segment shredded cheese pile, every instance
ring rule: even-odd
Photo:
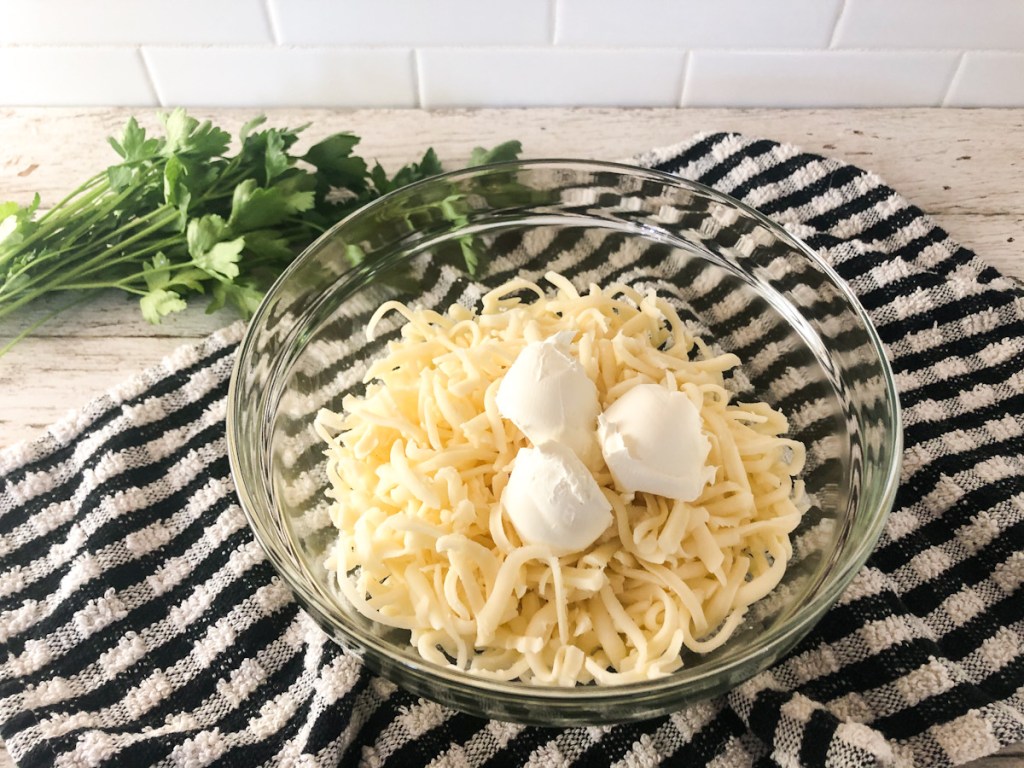
[[[340,413],[322,408],[314,426],[326,445],[332,522],[339,532],[327,563],[347,601],[369,620],[409,631],[413,645],[424,659],[484,676],[550,685],[619,684],[665,676],[683,665],[683,649],[705,653],[724,644],[742,622],[747,607],[778,585],[792,553],[789,534],[799,523],[803,445],[785,437],[786,417],[763,403],[733,404],[722,374],[740,363],[733,354],[716,354],[689,333],[669,302],[619,284],[578,293],[566,278],[550,272],[545,278],[558,289],[550,297],[537,285],[517,278],[485,295],[479,313],[454,305],[444,314],[388,302],[371,319],[369,334],[385,314],[394,311],[406,317],[400,336],[367,371],[365,395],[344,397]],[[593,473],[613,509],[614,523],[585,551],[558,557],[545,547],[521,543],[500,502],[514,458],[527,439],[498,413],[494,398],[502,377],[524,345],[572,329],[581,365],[597,386],[602,409],[638,383],[657,383],[686,393],[699,407],[717,477],[694,502],[683,502],[641,492],[629,500],[617,492],[606,466]],[[528,303],[515,296],[533,292],[537,300]]]

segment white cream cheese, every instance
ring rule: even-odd
[[[603,455],[618,489],[626,493],[647,492],[685,501],[696,499],[706,484],[714,479],[715,469],[706,465],[711,443],[703,432],[699,410],[686,395],[655,384],[643,384],[632,387],[599,416],[597,434]]]
[[[569,349],[573,331],[563,331],[541,342],[532,342],[521,350],[499,386],[495,401],[500,414],[514,423],[535,446],[548,442],[557,442],[567,446],[585,463],[597,456],[595,437],[596,422],[600,409],[596,387]]]
[[[588,469],[572,450],[559,443],[548,442],[533,448],[522,448],[518,451],[509,480],[500,500],[523,543],[547,545],[560,554],[580,551],[594,542],[612,523],[611,507]]]

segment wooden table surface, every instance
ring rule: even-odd
[[[254,114],[265,113],[273,125],[311,124],[304,135],[310,142],[335,131],[351,130],[364,138],[358,152],[391,168],[417,158],[431,145],[449,168],[463,165],[473,147],[516,138],[524,143],[524,157],[581,157],[619,161],[652,148],[676,143],[696,132],[726,130],[793,143],[809,151],[840,158],[874,172],[938,221],[953,237],[1008,274],[1024,276],[1024,110],[875,109],[867,110],[685,110],[551,109],[450,111],[382,110],[193,110],[194,116],[211,119],[233,132]],[[50,321],[0,359],[0,449],[39,434],[49,424],[182,345],[196,340],[235,319],[230,313],[207,315],[197,308],[152,327],[141,320],[135,300],[116,294],[70,310]],[[155,125],[155,113],[128,109],[0,109],[0,200],[29,201],[37,191],[46,206],[116,159],[105,138],[120,131],[129,116],[135,113],[144,125]],[[0,346],[59,305],[45,300],[17,316],[0,321]],[[972,768],[1024,765],[1024,744],[972,764]]]

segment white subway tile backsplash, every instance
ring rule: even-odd
[[[774,106],[779,107],[940,106],[957,66],[958,54],[933,52],[895,53],[872,53],[841,51],[803,52],[698,52],[691,54],[682,99],[683,106],[722,107]]]
[[[222,43],[227,44],[273,42],[262,0],[0,0],[0,42],[7,43],[52,45],[173,43],[178,44]]]
[[[429,46],[438,45],[543,44],[551,41],[551,0],[517,0],[513,2],[490,2],[477,0],[369,0],[269,0],[280,42],[290,44],[382,45],[406,45]]]
[[[1024,107],[1024,53],[971,52],[965,55],[960,70],[955,78],[946,101],[947,106],[966,107]]]
[[[482,106],[550,106],[554,105],[605,106],[674,106],[678,101],[685,55],[681,52],[648,50],[615,51],[551,49],[431,49],[420,50],[421,91],[425,107]]]
[[[570,45],[619,45],[639,47],[713,48],[827,47],[842,0],[643,0],[559,0],[556,43]]]
[[[943,48],[1020,49],[1024,35],[1024,3],[1019,0],[848,0],[837,30],[836,45],[840,47],[881,48]]]
[[[77,105],[315,106],[333,107],[636,106],[1024,106],[1024,0],[430,0],[0,0],[0,104]]]
[[[411,51],[403,49],[280,48],[267,46],[234,48],[148,47],[143,50],[162,104],[201,106],[325,106],[408,107],[416,106],[416,91]]]
[[[0,49],[0,72],[6,73],[0,80],[0,104],[7,106],[97,106],[113,104],[133,106],[155,106],[157,102],[138,51],[133,48],[9,47]]]

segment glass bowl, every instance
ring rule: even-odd
[[[227,425],[230,462],[240,501],[258,541],[301,605],[337,642],[361,655],[370,668],[414,693],[478,716],[549,725],[612,723],[660,715],[726,691],[771,665],[803,637],[832,605],[872,551],[890,509],[899,477],[902,432],[893,377],[878,337],[863,309],[841,279],[807,246],[752,209],[705,186],[662,173],[608,163],[550,160],[498,164],[442,175],[396,191],[352,214],[307,249],[276,282],[253,318],[240,347],[230,386]],[[549,269],[569,275],[577,287],[620,281],[667,295],[702,339],[741,358],[734,386],[784,412],[790,419],[791,435],[808,447],[804,480],[811,507],[792,536],[794,556],[779,587],[749,610],[743,626],[719,649],[705,655],[685,655],[683,668],[665,677],[627,685],[562,688],[485,679],[425,661],[409,646],[407,633],[377,625],[351,609],[333,586],[323,559],[336,534],[327,513],[325,455],[311,424],[320,407],[339,409],[343,394],[361,389],[367,361],[382,350],[384,339],[366,342],[368,317],[388,298],[444,310],[455,301],[473,305],[486,289],[519,274],[540,283]],[[477,261],[476,274],[467,273],[466,260]]]

